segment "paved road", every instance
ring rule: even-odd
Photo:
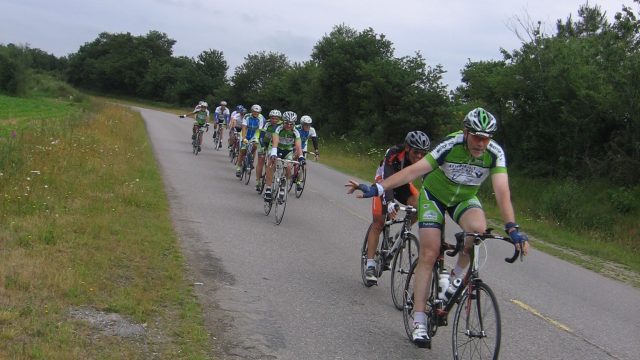
[[[238,183],[225,151],[215,151],[209,138],[197,158],[191,153],[189,120],[157,111],[138,109],[144,117],[170,201],[173,218],[197,293],[205,311],[205,317],[220,359],[451,359],[450,327],[441,329],[435,338],[432,350],[417,349],[407,339],[403,329],[402,314],[393,307],[390,295],[388,272],[383,276],[378,287],[366,288],[362,285],[359,271],[359,248],[369,221],[369,202],[346,196],[342,185],[348,177],[318,163],[310,162],[307,187],[301,199],[290,198],[282,225],[273,225],[273,216],[263,216],[261,200],[252,187]],[[502,359],[638,359],[640,351],[640,291],[534,250],[525,262],[510,265],[501,260],[512,252],[511,246],[501,243],[488,246],[489,257],[480,274],[499,297],[503,323]]]

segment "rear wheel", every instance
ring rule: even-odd
[[[455,359],[498,359],[501,339],[501,323],[498,303],[491,289],[484,283],[478,281],[468,286],[458,305],[455,314],[452,332],[452,348]]]
[[[406,279],[403,295],[403,319],[406,333],[410,341],[412,341],[413,324],[416,304],[414,295],[415,277],[415,270],[419,260],[415,258]],[[435,334],[438,326],[431,314],[435,312],[437,307],[439,307],[441,303],[437,298],[437,290],[438,286],[437,271],[434,266],[429,287],[430,291],[425,306],[425,310],[428,321],[428,331],[431,338]],[[426,344],[426,347],[430,347],[430,342]]]
[[[366,280],[366,275],[365,273],[367,268],[368,250],[368,236],[373,224],[371,224],[365,234],[364,240],[361,249],[361,275],[363,283],[366,287],[370,287],[374,285],[374,283],[371,283]],[[383,241],[382,236],[383,232],[382,232],[378,242],[378,248],[375,253],[374,258],[376,264],[376,268],[375,273],[378,278],[382,273],[382,268],[381,268],[383,261],[380,254],[380,247]]]
[[[408,274],[412,264],[419,254],[419,242],[415,235],[408,233],[404,239],[399,239],[396,241],[402,241],[402,244],[397,253],[394,257],[391,270],[391,289],[392,299],[394,304],[398,310],[403,310],[404,305],[403,300],[403,292]]]

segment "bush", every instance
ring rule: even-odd
[[[0,93],[15,96],[22,95],[26,88],[26,82],[27,78],[25,69],[19,62],[0,52]]]

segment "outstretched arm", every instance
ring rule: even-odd
[[[491,178],[497,204],[500,210],[503,220],[505,224],[515,224],[515,214],[511,200],[510,189],[508,179],[508,174],[506,173],[499,173],[493,174]],[[523,255],[527,255],[529,247],[529,243],[525,240],[522,247]],[[511,234],[514,232],[519,232],[519,229],[514,227],[506,230],[512,239],[515,237]]]
[[[431,172],[433,169],[430,163],[429,163],[424,158],[414,164],[399,171],[388,178],[383,180],[379,185],[384,189],[393,189],[410,182],[422,175]],[[352,179],[344,186],[347,187],[347,193],[352,193],[358,188],[360,184]],[[380,191],[377,195],[381,195]],[[362,197],[360,194],[358,197]]]

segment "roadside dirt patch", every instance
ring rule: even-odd
[[[102,335],[127,338],[144,337],[146,334],[146,324],[136,324],[115,313],[108,313],[89,308],[71,308],[69,313],[73,319],[85,321],[90,324],[92,328]]]

